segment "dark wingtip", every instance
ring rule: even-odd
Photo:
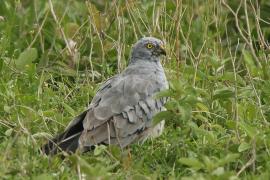
[[[58,147],[57,149],[58,145],[52,140],[48,140],[48,143],[44,145],[41,147],[40,148],[41,153],[48,156],[50,155],[54,155],[58,153]]]
[[[65,137],[67,133],[66,132],[62,134],[61,134],[57,137],[51,140],[48,140],[48,143],[44,145],[40,148],[41,152],[46,155],[51,156],[55,155],[61,152],[65,152],[69,154],[74,153],[75,153],[78,148],[79,144],[79,138],[81,134],[81,132],[78,133],[73,135],[74,136]]]

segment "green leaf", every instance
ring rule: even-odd
[[[235,129],[236,127],[236,120],[227,120],[226,123],[227,127],[231,129]]]
[[[194,123],[189,123],[194,130],[194,133],[196,133],[196,135],[201,136],[210,143],[215,143],[217,141],[217,137],[216,136],[213,132],[214,131],[209,131],[202,128],[204,127],[196,127],[192,124]]]
[[[211,171],[217,167],[216,162],[207,156],[203,156],[204,168],[205,169],[208,171]]]
[[[217,168],[210,174],[214,175],[219,176],[223,174],[224,174],[224,167],[219,167]]]
[[[67,37],[68,38],[72,39],[79,29],[80,28],[78,24],[72,22],[68,22],[70,23],[65,24],[64,30]]]
[[[233,88],[229,88],[225,87],[227,88],[222,88],[215,90],[213,98],[214,100],[217,99],[224,99],[222,100],[234,97],[234,93],[235,93]]]
[[[188,104],[183,104],[179,106],[179,109],[181,114],[181,118],[185,121],[190,120],[192,116],[192,107]]]
[[[235,80],[235,75],[236,77],[236,82],[241,85],[245,85],[246,84],[243,78],[238,74],[234,74],[234,72],[225,72],[221,78],[223,81],[227,81],[234,82]]]
[[[252,121],[254,118],[255,120],[259,111],[259,107],[251,102],[250,102],[246,104],[246,116],[247,120],[248,120]]]
[[[104,145],[99,145],[97,146],[96,146],[94,151],[94,155],[97,156],[101,154],[106,150],[106,146]]]
[[[7,105],[4,105],[4,111],[8,113],[10,113],[11,109],[11,107]]]
[[[15,61],[15,65],[17,69],[23,71],[29,67],[38,56],[37,50],[34,48],[31,48],[27,49],[20,54],[18,59]]]
[[[200,114],[195,114],[197,115],[193,116],[193,118],[199,120],[203,122],[208,122],[208,118]]]
[[[258,133],[255,128],[256,127],[253,127],[242,121],[243,122],[239,122],[239,125],[249,137],[253,139],[254,137],[255,139],[255,137]]]
[[[261,69],[258,67],[256,65],[250,52],[245,50],[242,51],[244,58],[244,60],[251,74],[251,75],[255,76],[259,74],[257,73],[260,73]]]
[[[155,125],[162,121],[163,120],[164,120],[168,119],[173,118],[173,114],[171,112],[167,111],[163,111],[161,112],[160,112],[153,117],[153,124]]]
[[[204,104],[199,102],[197,103],[196,104],[197,108],[202,111],[207,112],[209,112],[209,108]]]
[[[227,154],[224,158],[219,160],[218,165],[221,166],[225,165],[226,164],[234,161],[238,159],[239,155],[240,154],[234,153],[230,153],[232,154]]]
[[[251,148],[251,145],[245,142],[242,142],[239,146],[238,148],[238,152],[242,152],[247,150]]]
[[[11,135],[13,131],[13,129],[9,129],[5,131],[5,135],[7,136],[11,136]]]
[[[75,116],[75,111],[72,109],[74,108],[72,108],[67,104],[63,102],[61,102],[61,103],[64,108],[71,116]]]
[[[170,84],[170,88],[175,91],[180,95],[183,93],[183,83],[178,80],[172,80],[168,83]]]
[[[247,65],[252,68],[256,68],[253,58],[250,52],[245,50],[242,51],[244,58],[244,59]]]
[[[167,110],[170,111],[174,111],[179,108],[179,104],[177,100],[173,99],[172,99],[169,101],[164,105]]]
[[[204,166],[205,165],[198,160],[194,158],[181,158],[180,157],[179,162],[192,168],[196,170],[202,169]]]
[[[156,94],[155,97],[156,98],[158,99],[164,97],[171,97],[173,94],[170,89],[166,89],[168,90],[164,90]]]

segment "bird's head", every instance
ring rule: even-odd
[[[156,61],[160,59],[160,56],[165,55],[166,55],[166,52],[164,47],[164,43],[160,40],[156,38],[152,37],[145,37],[141,39],[136,43],[133,46],[131,54],[131,60],[141,59],[143,60]]]

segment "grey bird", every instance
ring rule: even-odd
[[[157,93],[168,88],[168,83],[160,59],[161,55],[166,55],[163,42],[153,37],[144,37],[133,46],[128,66],[122,73],[114,76],[109,79],[101,86],[92,100],[87,110],[75,118],[68,126],[64,132],[58,135],[42,147],[42,151],[48,155],[52,155],[62,151],[70,153],[77,151],[84,152],[88,151],[101,144],[108,145],[117,145],[123,148],[132,143],[144,140],[149,137],[157,137],[162,133],[164,126],[164,120],[154,126],[152,119],[154,115],[163,110],[167,98],[155,98]]]

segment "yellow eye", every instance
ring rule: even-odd
[[[153,44],[149,43],[145,46],[149,49],[153,48]]]

